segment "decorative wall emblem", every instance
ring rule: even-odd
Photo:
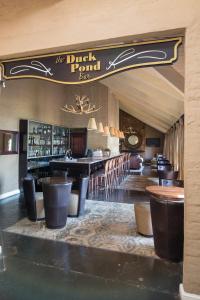
[[[15,75],[21,73],[28,72],[32,70],[35,70],[39,72],[40,73],[44,73],[46,77],[48,75],[53,76],[53,73],[51,72],[51,68],[47,68],[44,64],[39,61],[33,60],[33,62],[32,60],[28,66],[28,64],[24,64],[13,67],[10,70],[10,75]]]
[[[80,51],[65,52],[40,56],[2,61],[1,64],[3,68],[3,76],[5,79],[28,78],[37,78],[64,84],[78,84],[85,83],[101,79],[112,74],[128,69],[145,66],[149,66],[163,64],[172,64],[177,58],[177,50],[182,41],[181,37],[174,38],[130,44],[100,48],[91,49]]]

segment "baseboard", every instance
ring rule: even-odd
[[[180,296],[181,300],[200,300],[200,295],[188,293],[184,291],[183,284],[180,284],[179,288]]]
[[[0,195],[0,200],[3,199],[16,195],[20,193],[20,190],[18,189],[16,190],[14,190]]]

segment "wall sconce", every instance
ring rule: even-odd
[[[90,118],[88,124],[87,129],[90,130],[97,130],[97,127],[95,118]]]

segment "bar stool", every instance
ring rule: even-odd
[[[78,190],[72,190],[71,193],[69,201],[68,210],[68,216],[71,217],[77,217],[84,214],[85,208],[85,203],[88,186],[89,177],[85,176],[87,177],[81,177],[79,180],[79,185]]]
[[[178,177],[179,172],[178,171],[168,170],[161,170],[163,171],[158,171],[159,181],[159,185],[164,186],[162,185],[168,186],[173,185],[173,181],[175,181]]]
[[[25,177],[23,181],[23,187],[25,202],[27,213],[29,220],[34,221],[41,220],[45,218],[44,209],[43,193],[41,192],[35,192],[35,182],[33,177]]]
[[[44,204],[45,214],[45,219],[47,228],[54,229],[62,228],[66,225],[67,215],[68,202],[70,198],[70,195],[72,184],[71,182],[63,182],[61,183],[43,183]]]
[[[147,236],[153,236],[152,222],[151,219],[150,203],[148,202],[136,203],[134,205],[135,216],[137,228],[137,232],[142,235]]]

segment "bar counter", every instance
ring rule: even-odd
[[[53,159],[55,160],[50,161],[50,168],[53,170],[68,170],[68,169],[76,172],[80,174],[82,174],[90,176],[91,173],[93,169],[97,168],[104,164],[107,161],[113,158],[116,158],[122,155],[120,154],[116,155],[100,157],[95,157],[71,159],[66,159],[62,158],[58,159]]]

